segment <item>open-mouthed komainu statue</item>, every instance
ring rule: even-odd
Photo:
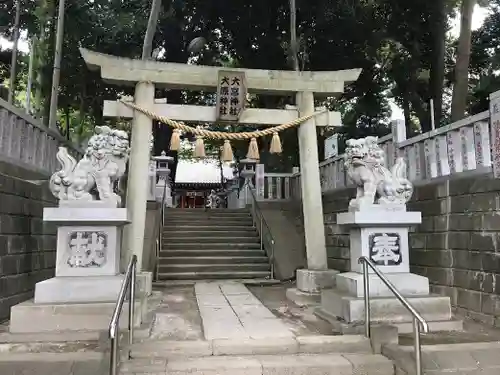
[[[60,147],[56,157],[62,168],[51,176],[49,183],[50,189],[54,196],[61,201],[93,201],[98,200],[107,202],[116,207],[121,204],[121,198],[115,191],[116,182],[124,175],[130,151],[128,134],[124,131],[112,129],[107,126],[96,126],[94,134],[89,140],[83,158],[78,162],[70,155],[65,147]]]
[[[351,210],[360,210],[371,207],[375,205],[390,207],[399,206],[404,206],[410,199],[413,193],[413,186],[410,181],[406,178],[406,164],[403,158],[398,158],[390,171],[385,165],[385,154],[378,144],[378,137],[367,137],[360,139],[351,139],[346,142],[346,149],[344,159],[346,170],[348,175],[357,187],[357,192],[356,197],[350,201],[349,206]]]

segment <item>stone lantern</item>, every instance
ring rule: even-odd
[[[251,193],[250,189],[254,189],[253,179],[255,175],[255,167],[258,162],[258,160],[246,158],[246,159],[239,160],[243,167],[240,173],[240,177],[244,179],[244,182],[242,190],[243,194],[240,194],[240,204],[244,207],[251,202]]]
[[[156,176],[158,176],[158,183],[155,179],[155,200],[161,203],[164,199],[164,204],[168,207],[172,207],[172,200],[170,182],[170,173],[169,164],[173,163],[174,158],[166,155],[166,151],[162,151],[161,156],[154,156],[153,159],[155,162]]]

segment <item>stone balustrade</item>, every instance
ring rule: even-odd
[[[294,173],[265,173],[263,180],[256,179],[256,196],[259,201],[272,201],[287,200],[291,198],[292,187],[291,186],[291,181]]]
[[[57,132],[44,126],[40,121],[34,118],[20,109],[0,99],[0,160],[19,167],[45,175],[50,176],[59,166],[56,157],[58,147],[63,146],[67,147],[69,152],[78,160],[81,156],[81,151]]]
[[[386,154],[386,165],[391,169],[397,157],[403,157],[406,161],[408,179],[418,185],[449,176],[466,173],[484,174],[491,171],[495,160],[494,155],[500,154],[500,142],[496,146],[492,141],[492,133],[490,117],[491,110],[485,111],[431,131],[406,139],[406,131],[404,121],[398,120],[392,122],[392,133],[379,138],[379,143]],[[344,170],[344,154],[320,162],[320,168],[321,184],[322,192],[325,193],[352,186]],[[296,173],[291,178],[291,198],[300,199],[300,173]]]
[[[398,143],[399,154],[407,160],[407,175],[412,182],[434,179],[469,171],[488,172],[492,166],[489,118],[489,110],[475,115],[409,139],[401,139]]]

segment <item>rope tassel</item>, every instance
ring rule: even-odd
[[[197,136],[196,138],[195,145],[194,153],[194,157],[199,158],[203,158],[206,156],[205,151],[205,147],[203,138],[201,136]]]
[[[268,151],[272,154],[281,154],[282,152],[282,147],[280,138],[278,133],[274,131],[270,146],[270,151]]]
[[[170,150],[173,151],[178,151],[180,147],[180,132],[178,129],[174,129],[171,136],[170,145]]]
[[[248,151],[246,157],[246,158],[256,160],[260,160],[258,144],[256,138],[254,137],[252,137],[250,141]]]
[[[222,153],[221,157],[222,161],[227,162],[232,162],[233,160],[233,153],[231,145],[229,140],[224,140],[223,148],[222,149]]]

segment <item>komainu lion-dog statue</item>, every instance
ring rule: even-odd
[[[130,152],[128,135],[125,131],[113,129],[106,126],[96,126],[94,134],[89,140],[83,157],[78,163],[65,147],[60,147],[56,156],[61,166],[60,170],[53,174],[49,182],[49,186],[53,195],[61,201],[94,201],[98,200],[108,202],[115,207],[121,205],[121,198],[115,191],[116,184],[125,173],[127,160]]]
[[[413,186],[410,181],[406,178],[406,162],[402,157],[398,158],[390,171],[385,165],[385,153],[378,144],[378,137],[367,137],[360,139],[351,139],[346,142],[346,149],[344,159],[344,164],[348,175],[355,184],[357,188],[356,198],[352,199],[349,204],[350,210],[359,210],[377,205],[389,208],[404,207],[411,197],[413,193]]]

